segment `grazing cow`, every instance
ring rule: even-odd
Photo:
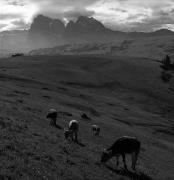
[[[140,145],[141,145],[140,141],[138,141],[135,137],[123,136],[116,140],[116,142],[109,148],[105,150],[102,154],[101,158],[101,162],[105,163],[107,161],[111,158],[115,156],[117,159],[117,167],[119,164],[119,156],[121,155],[123,159],[124,167],[126,170],[127,168],[126,163],[125,154],[131,154],[132,156],[132,169],[135,170],[135,168],[138,156],[140,149]]]
[[[78,142],[78,138],[79,124],[77,120],[71,120],[69,123],[69,125],[68,130],[64,130],[64,135],[67,140],[69,137],[70,137],[72,141]]]
[[[57,119],[57,111],[54,109],[50,109],[49,112],[46,117],[50,119],[51,119],[50,124],[51,125],[57,127],[56,121]]]
[[[97,125],[92,125],[92,131],[95,136],[99,136],[100,132],[100,127]]]

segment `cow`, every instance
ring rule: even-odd
[[[92,131],[95,136],[99,136],[100,132],[100,127],[97,125],[92,125]]]
[[[69,123],[68,129],[66,130],[65,128],[64,133],[65,139],[68,139],[70,137],[72,141],[78,142],[78,138],[79,124],[77,120],[71,120]]]
[[[46,118],[51,119],[50,124],[51,125],[57,127],[56,121],[57,119],[57,110],[53,109],[50,109],[46,117]]]
[[[140,151],[140,148],[141,144],[139,140],[136,139],[138,138],[128,136],[124,136],[117,139],[112,146],[105,150],[104,151],[102,154],[101,158],[101,162],[104,163],[110,159],[115,156],[117,160],[117,167],[119,164],[119,157],[121,154],[123,161],[125,170],[126,168],[127,170],[126,160],[125,155],[127,154],[131,154],[132,156],[132,169],[135,170],[136,163],[138,158],[138,155]]]

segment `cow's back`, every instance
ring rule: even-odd
[[[72,120],[71,122],[70,120],[69,129],[70,130],[78,131],[79,127],[78,121],[74,120]]]
[[[123,154],[135,152],[139,152],[140,148],[140,141],[139,141],[134,137],[130,137],[124,136],[120,138],[112,145],[113,146],[109,149],[112,149],[113,153]]]

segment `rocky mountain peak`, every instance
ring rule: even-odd
[[[106,29],[102,23],[91,17],[91,18],[83,16],[81,16],[76,20],[78,21],[74,22],[70,21],[67,25],[66,27],[66,31],[70,33],[82,33],[101,32],[105,30]]]
[[[64,32],[65,28],[64,24],[61,20],[57,19],[53,19],[42,15],[38,15],[38,16],[34,18],[33,23],[31,25],[29,32],[32,33],[54,33],[59,34]]]

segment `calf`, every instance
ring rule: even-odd
[[[50,109],[49,112],[46,117],[50,119],[51,119],[50,124],[51,125],[55,126],[56,127],[57,126],[56,122],[57,118],[57,111],[54,109]]]
[[[119,164],[119,157],[121,154],[123,161],[125,170],[126,169],[127,169],[126,161],[125,156],[125,154],[131,154],[132,156],[132,169],[135,170],[135,168],[138,156],[140,149],[140,145],[141,145],[140,141],[138,141],[135,137],[123,136],[116,140],[116,142],[109,148],[105,150],[102,154],[101,158],[101,162],[105,163],[107,161],[111,158],[115,156],[117,159],[117,167]]]
[[[99,136],[100,132],[100,127],[97,125],[92,125],[92,131],[95,136]]]
[[[64,135],[67,140],[69,137],[70,137],[72,141],[78,142],[78,138],[79,124],[77,120],[71,120],[69,123],[68,130],[64,130]]]

